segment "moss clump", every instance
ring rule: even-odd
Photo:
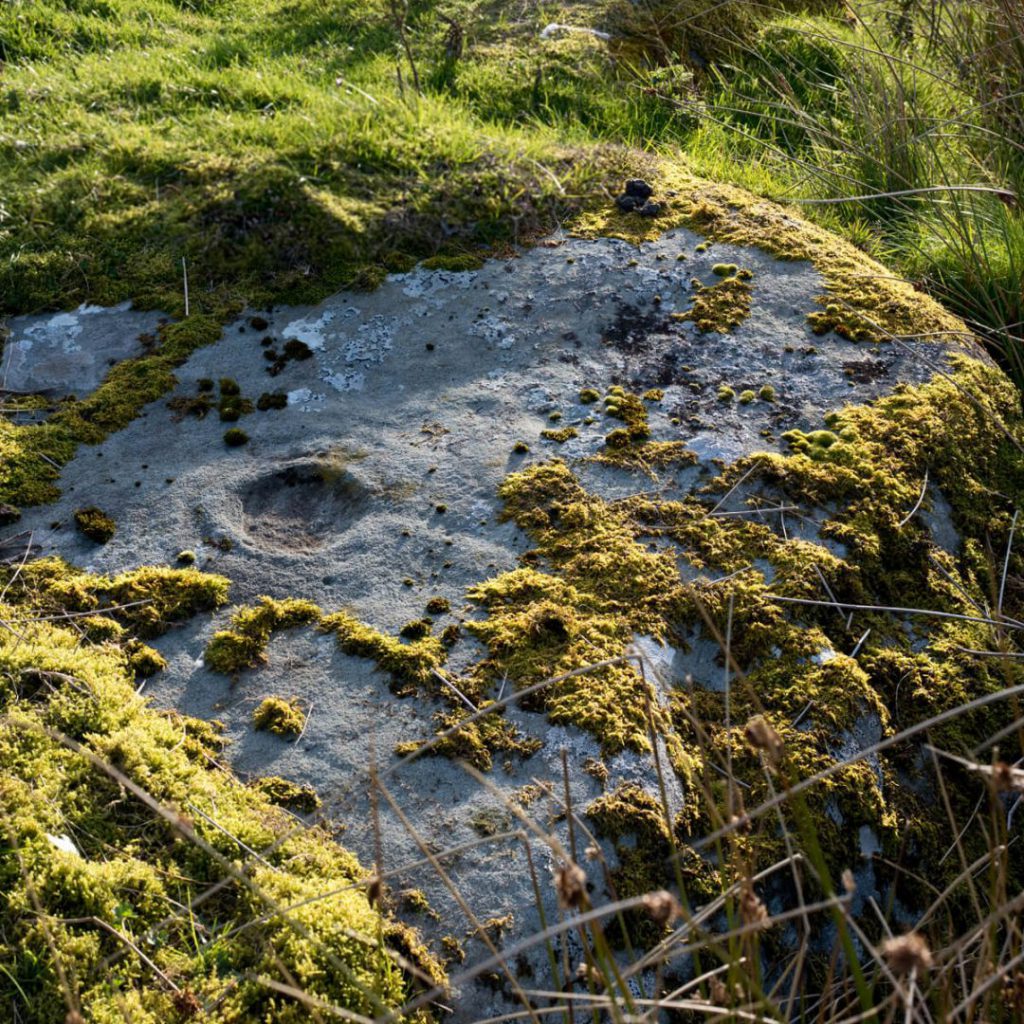
[[[286,408],[288,403],[287,394],[281,391],[274,392],[263,392],[259,397],[256,403],[256,407],[259,411],[280,410]]]
[[[115,621],[142,639],[152,638],[201,611],[208,611],[220,606],[227,600],[229,581],[224,577],[191,569],[173,569],[161,567],[145,567],[110,577],[83,572],[54,556],[29,562],[18,571],[8,566],[0,566],[0,588],[8,586],[10,601],[30,601],[39,612],[55,615],[65,611],[100,614]]]
[[[234,674],[245,669],[254,668],[267,661],[266,649],[272,634],[277,631],[317,622],[321,613],[319,607],[310,601],[291,598],[278,600],[262,596],[256,605],[239,607],[230,619],[230,629],[216,632],[207,646],[204,655],[205,664],[213,671],[225,674]]]
[[[684,846],[676,843],[663,806],[649,793],[637,785],[624,783],[593,801],[585,810],[598,837],[610,839],[615,847],[617,864],[610,874],[616,899],[628,899],[675,885],[677,880],[675,865],[679,865],[689,899],[695,903],[703,903],[717,896],[712,868]],[[634,911],[627,915],[625,933],[615,936],[618,940],[649,945],[661,938],[665,926],[658,927],[645,912]]]
[[[465,761],[482,771],[491,771],[494,756],[499,753],[513,754],[525,758],[532,756],[542,745],[540,740],[523,735],[519,728],[505,718],[501,711],[464,725],[470,714],[466,708],[459,706],[450,711],[438,713],[435,717],[439,737],[452,729],[458,729],[451,735],[429,741],[410,741],[396,746],[396,753],[403,757],[425,748],[428,755],[443,756]],[[493,703],[483,700],[478,706],[478,710],[484,710]]]
[[[219,385],[221,395],[230,397],[241,395],[241,390],[239,384],[233,378],[220,378]]]
[[[590,457],[592,461],[612,465],[622,468],[640,470],[649,472],[661,467],[693,465],[698,461],[697,455],[682,442],[675,441],[667,442],[648,441],[640,444],[631,444],[627,431],[620,429],[609,432],[605,439],[606,449]]]
[[[429,618],[425,618],[410,621],[404,624],[399,630],[399,634],[403,639],[414,640],[418,640],[431,635],[433,623]]]
[[[176,557],[176,560],[179,564],[191,566],[196,562],[196,557],[195,552],[189,549],[181,550]]]
[[[403,909],[409,912],[436,916],[425,893],[421,890],[417,889],[404,889],[399,895],[399,900]]]
[[[451,607],[449,600],[442,596],[434,596],[427,601],[425,609],[429,615],[439,615],[444,614],[450,611]]]
[[[213,402],[209,394],[201,394],[194,396],[176,396],[168,400],[166,404],[168,409],[172,410],[174,422],[179,422],[189,415],[200,420],[204,419],[213,407]]]
[[[719,386],[717,393],[717,399],[722,402],[731,402],[734,398],[736,393],[733,388],[725,384]]]
[[[167,661],[158,651],[136,640],[130,640],[125,645],[130,670],[138,678],[148,678],[167,668]]]
[[[221,397],[218,404],[219,419],[223,422],[237,422],[243,415],[247,415],[253,411],[254,405],[249,399],[236,395],[227,394]]]
[[[736,264],[730,263],[717,263],[711,269],[713,274],[722,277],[729,277],[737,274],[738,268]]]
[[[771,385],[765,383],[759,390],[758,394],[761,399],[768,402],[774,402],[776,398],[776,393],[775,388]]]
[[[95,507],[87,507],[75,510],[74,517],[76,527],[84,536],[98,544],[105,544],[114,537],[116,530],[116,524],[112,517]]]
[[[239,447],[245,445],[249,440],[248,434],[244,431],[238,428],[230,428],[225,433],[223,437],[224,443],[229,447]]]
[[[739,394],[738,399],[739,403],[744,405],[753,403],[757,397],[754,391],[749,389],[746,389]]]
[[[682,442],[654,442],[649,440],[650,430],[645,401],[660,401],[664,396],[662,389],[650,389],[641,397],[617,385],[610,388],[605,398],[605,410],[607,414],[622,421],[626,426],[611,430],[605,437],[605,448],[590,458],[594,461],[629,469],[651,470],[656,467],[677,464],[692,464],[697,458]]]
[[[479,255],[463,252],[451,254],[441,254],[430,257],[422,261],[421,266],[429,270],[445,270],[455,272],[466,272],[480,270],[483,266],[483,260]]]
[[[700,285],[696,288],[691,308],[685,312],[672,315],[673,319],[684,321],[692,321],[701,333],[725,333],[739,327],[750,315],[752,292],[751,285],[737,277],[731,277],[711,286]]]
[[[652,553],[636,542],[630,524],[608,504],[584,492],[564,463],[554,461],[509,476],[500,490],[507,516],[529,533],[539,547],[534,555],[549,562],[548,572],[525,566],[473,587],[468,595],[489,613],[485,620],[467,622],[464,627],[488,646],[489,656],[473,673],[481,691],[489,681],[506,678],[521,687],[622,653],[636,631],[662,635],[668,610],[680,600],[680,582],[675,564],[668,556]],[[596,735],[606,751],[648,748],[648,687],[630,664],[612,666],[553,685],[530,706],[541,706],[555,723],[573,724]]]
[[[557,429],[548,429],[542,430],[540,435],[543,439],[554,441],[558,443],[563,443],[580,435],[576,427],[570,426]]]
[[[213,392],[216,383],[210,378],[200,378],[197,382],[197,390],[202,393],[205,392]]]
[[[411,693],[431,683],[434,671],[440,668],[446,660],[445,649],[440,640],[432,635],[407,643],[367,626],[346,612],[340,611],[323,617],[319,629],[334,634],[340,647],[346,654],[371,659],[384,671],[391,675],[393,687],[400,693]]]
[[[639,396],[626,391],[619,385],[610,388],[605,398],[605,413],[624,422],[631,441],[645,441],[650,435],[647,410]]]
[[[277,776],[268,776],[255,779],[249,783],[249,787],[267,798],[271,803],[301,814],[313,814],[322,804],[313,786],[299,784]]]
[[[600,400],[601,394],[599,391],[593,388],[583,388],[579,394],[579,399],[582,404],[593,404]]]
[[[263,700],[253,713],[253,726],[258,731],[268,731],[281,737],[301,734],[307,718],[296,698],[286,699],[275,695]]]
[[[529,445],[523,441],[517,441],[513,447],[513,452],[517,454],[525,454],[529,453],[530,449]]]
[[[19,626],[0,635],[0,790],[6,836],[0,847],[0,876],[5,880],[0,922],[4,1005],[24,1021],[64,1020],[68,995],[91,1021],[121,1021],[127,1009],[138,1024],[180,1020],[180,998],[165,980],[202,1007],[210,1024],[282,1018],[289,1010],[256,978],[283,970],[309,996],[367,1017],[398,1007],[411,995],[412,983],[396,966],[389,945],[408,953],[410,943],[392,938],[393,925],[371,906],[358,883],[366,873],[325,828],[297,828],[294,817],[272,804],[258,786],[244,786],[215,759],[221,742],[212,724],[155,711],[136,693],[125,650],[113,634],[93,644],[68,622],[40,619],[37,610],[77,612],[91,578],[69,568],[62,580],[70,602],[60,607],[52,562],[39,569],[32,562],[5,593],[0,618]],[[237,880],[184,916],[197,891],[234,874]],[[177,576],[182,592],[165,600],[180,607],[193,605],[189,576]],[[146,959],[124,955],[126,939],[146,952]],[[430,977],[440,976],[435,962],[415,955]],[[252,849],[262,856],[240,872]],[[136,578],[165,570],[141,569]]]

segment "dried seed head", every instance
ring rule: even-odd
[[[383,885],[379,876],[375,875],[367,879],[366,883],[368,900],[371,906],[376,906],[380,903],[383,893]]]
[[[994,764],[991,769],[993,782],[997,790],[1003,792],[1015,792],[1024,791],[1024,772],[1004,762],[1000,761]]]
[[[576,970],[576,977],[581,981],[588,982],[595,988],[605,988],[605,978],[601,971],[595,966],[584,962],[580,962]]]
[[[709,987],[709,996],[712,1003],[717,1006],[726,1006],[730,1004],[729,991],[727,987],[718,977],[714,977],[710,980]]]
[[[586,893],[586,873],[575,863],[570,861],[558,866],[555,872],[554,882],[559,904],[564,909],[578,909],[583,905]]]
[[[882,952],[892,970],[899,975],[914,973],[921,974],[932,965],[932,955],[926,940],[919,933],[911,932],[901,936],[888,939],[882,944]]]
[[[744,733],[747,740],[753,748],[764,752],[770,762],[777,763],[781,758],[784,747],[783,741],[778,733],[767,721],[762,715],[756,715],[749,720],[744,728]]]
[[[595,845],[588,845],[585,850],[585,856],[588,861],[593,861],[600,858],[600,849]]]
[[[740,914],[744,925],[762,929],[770,926],[769,914],[764,904],[754,891],[750,883],[745,883],[740,898]]]
[[[658,890],[644,895],[642,899],[642,906],[656,924],[663,927],[682,916],[682,908],[674,896],[666,890]]]
[[[855,878],[852,871],[848,868],[843,871],[841,878],[843,887],[848,895],[853,895],[856,891],[857,888]]]
[[[753,822],[746,813],[732,815],[730,819],[730,825],[740,832],[748,835],[752,830]]]

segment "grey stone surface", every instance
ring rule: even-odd
[[[143,354],[144,348],[139,335],[155,335],[160,319],[157,313],[135,311],[126,303],[116,307],[82,306],[73,311],[13,318],[0,362],[0,387],[17,391],[40,391],[56,397],[73,394],[81,398],[96,388],[112,365],[123,359]]]
[[[441,594],[463,613],[466,586],[514,566],[529,543],[515,526],[498,521],[497,487],[508,472],[539,459],[562,455],[599,494],[622,495],[644,490],[686,494],[717,459],[728,460],[775,444],[787,428],[817,428],[825,412],[890,391],[896,382],[926,380],[947,354],[937,342],[866,346],[810,334],[805,318],[825,288],[808,263],[778,262],[759,251],[720,244],[698,253],[699,236],[680,229],[639,248],[614,240],[560,239],[469,273],[422,270],[391,277],[375,294],[339,294],[317,306],[271,311],[265,332],[242,318],[179,370],[177,396],[195,396],[199,378],[235,377],[249,399],[279,388],[288,394],[287,408],[242,417],[249,444],[230,450],[217,415],[179,418],[162,399],[98,447],[83,447],[60,477],[65,494],[54,506],[26,513],[24,523],[42,549],[102,572],[173,560],[186,547],[198,553],[200,566],[229,575],[237,604],[261,595],[310,597],[329,610],[344,607],[386,632],[422,615],[427,598]],[[438,702],[425,698],[397,699],[370,663],[340,654],[331,639],[305,629],[274,637],[267,665],[232,682],[205,669],[201,653],[226,611],[210,621],[198,620],[158,641],[170,668],[147,685],[154,702],[226,722],[231,763],[242,773],[274,773],[314,784],[347,828],[342,840],[369,862],[375,857],[366,772],[373,758],[416,832],[414,837],[387,807],[381,811],[385,871],[422,860],[422,847],[438,851],[479,839],[473,818],[534,779],[562,787],[562,750],[567,751],[572,799],[578,810],[601,791],[580,766],[599,751],[592,737],[519,710],[510,717],[545,745],[535,757],[493,771],[490,791],[447,760],[425,758],[396,771],[394,744],[430,735]],[[96,382],[106,356],[123,355],[148,319],[122,311],[15,320],[9,380],[58,384],[86,339],[96,339],[76,379]],[[665,388],[665,398],[650,411],[654,440],[682,440],[701,456],[702,466],[645,476],[581,462],[601,447],[604,429],[577,398],[581,388],[613,385]],[[480,920],[512,913],[511,944],[537,928],[538,918],[523,840],[505,838],[444,860]],[[733,334],[703,334],[669,315],[689,308],[693,278],[712,284],[711,265],[726,260],[754,270],[752,315]],[[714,653],[704,641],[684,655],[639,637],[636,644],[655,676],[669,686],[690,674],[703,685],[718,685]],[[251,731],[251,710],[272,693],[298,696],[310,710],[308,728],[298,743]],[[421,921],[428,933],[465,935],[472,927],[432,868],[403,870],[392,883],[423,888],[441,913],[441,924]],[[118,520],[117,536],[98,548],[73,531],[73,509],[96,504]],[[269,377],[260,340],[305,340],[314,354]],[[458,999],[453,1020],[471,1020],[509,1008],[501,994],[471,986]],[[652,759],[623,755],[610,761],[611,783],[627,778],[656,791]],[[777,401],[724,405],[716,396],[723,382],[738,391],[772,384]],[[554,410],[581,435],[564,445],[539,439]],[[535,841],[531,848],[552,919],[551,855]],[[543,985],[544,951],[536,948],[527,959]],[[790,532],[814,534],[813,523],[790,522]],[[478,940],[469,941],[470,961],[486,955]],[[529,456],[511,453],[518,439],[530,443]],[[29,366],[31,352],[46,351],[49,361]],[[600,872],[591,864],[591,878],[600,894]],[[547,821],[543,801],[530,812]]]

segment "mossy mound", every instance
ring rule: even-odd
[[[305,726],[306,716],[296,698],[286,699],[281,697],[271,696],[263,700],[253,713],[253,726],[258,731],[268,731],[279,736],[286,737],[300,734]]]
[[[76,510],[74,517],[77,529],[86,537],[98,544],[104,544],[114,537],[116,530],[116,524],[112,517],[95,507],[88,507]]]
[[[400,693],[411,693],[422,687],[430,687],[435,673],[446,661],[446,652],[440,640],[432,635],[427,635],[408,643],[383,633],[361,622],[347,612],[340,611],[323,617],[320,627],[322,631],[334,634],[340,648],[347,654],[370,659],[391,676],[393,689]]]
[[[383,918],[368,900],[359,863],[319,827],[297,827],[295,819],[270,801],[293,802],[296,794],[241,784],[215,760],[220,745],[216,725],[155,711],[135,693],[122,627],[97,623],[94,639],[85,639],[73,619],[44,619],[40,613],[70,612],[129,587],[49,563],[26,565],[16,581],[9,577],[0,619],[13,626],[0,632],[0,812],[5,830],[0,846],[0,872],[5,898],[0,909],[0,1000],[21,1020],[58,1023],[70,1019],[160,1024],[197,1015],[214,1023],[307,1020],[307,1007],[280,990],[295,984],[309,997],[368,1017],[400,1007],[411,988],[400,962],[415,961],[435,981],[442,975],[406,929]],[[159,623],[141,620],[149,636],[203,604],[200,594],[221,595],[225,581],[193,572],[143,569],[127,575],[140,586],[156,571],[164,616]]]

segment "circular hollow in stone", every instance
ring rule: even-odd
[[[369,511],[374,496],[366,485],[341,464],[307,460],[264,475],[250,483],[241,494],[244,530],[253,544],[264,549],[294,552],[317,550],[329,545],[334,538],[348,529]]]

